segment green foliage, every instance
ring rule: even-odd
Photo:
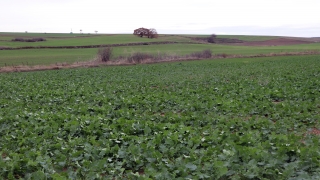
[[[311,128],[319,128],[320,110],[320,65],[319,56],[302,56],[250,59],[214,60],[120,67],[115,67],[4,74],[0,74],[0,177],[7,179],[136,179],[292,179],[320,179],[320,165],[319,136],[308,133]]]

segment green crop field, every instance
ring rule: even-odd
[[[9,179],[222,179],[320,179],[320,142],[319,138],[320,100],[320,55],[307,56],[256,58],[247,58],[177,62],[148,65],[90,68],[0,74],[0,178]]]

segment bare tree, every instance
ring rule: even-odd
[[[95,31],[96,35],[98,31],[96,29]]]
[[[149,30],[149,34],[150,38],[158,38],[158,34],[156,30],[157,29],[152,28],[150,29]]]
[[[80,34],[82,34],[82,29],[80,29]]]

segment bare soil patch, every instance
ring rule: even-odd
[[[319,135],[320,135],[320,130],[316,128],[312,128],[312,129],[308,131],[308,134]]]

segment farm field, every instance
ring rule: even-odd
[[[141,46],[134,46],[114,47],[113,50],[114,57],[123,56],[128,56],[136,52],[140,52],[153,54],[162,53],[182,55],[193,53],[191,52],[201,51],[205,49],[209,49],[215,54],[220,54],[225,53],[230,55],[234,54],[241,55],[254,55],[274,53],[291,52],[301,52],[315,50],[320,50],[320,43],[316,43],[314,44],[286,46],[260,47],[234,46],[219,45],[201,44],[169,44],[163,45]],[[11,50],[0,50],[0,67],[6,66],[17,65],[29,65],[48,64],[61,63],[65,62],[70,63],[82,61],[87,61],[95,58],[98,50],[97,48],[86,48],[82,49],[33,49]]]
[[[220,54],[225,53],[230,55],[234,54],[239,55],[250,55],[267,54],[272,53],[291,52],[320,51],[320,43],[315,43],[311,44],[296,45],[286,46],[272,46],[262,47],[234,46],[230,45],[208,44],[170,44],[162,45],[142,46],[120,47],[114,48],[116,57],[118,55],[128,55],[133,52],[142,52],[154,54],[163,52],[165,53],[183,55],[202,50],[206,49],[210,49],[214,54]]]
[[[253,36],[237,35],[221,35],[218,37],[229,38],[233,38],[245,41],[262,41],[275,39],[280,37],[274,36]]]
[[[246,58],[177,62],[147,65],[89,68],[0,74],[0,177],[7,179],[23,178],[32,179],[195,179],[320,179],[320,64],[320,55],[258,58]]]
[[[62,35],[56,34],[49,35],[47,34],[42,34],[45,36],[41,36],[38,34],[31,34],[29,37],[29,34],[13,34],[15,33],[7,34],[2,34],[2,36],[0,32],[0,46],[9,47],[15,47],[32,46],[36,47],[37,46],[81,46],[90,45],[113,44],[129,43],[142,42],[151,42],[158,41],[156,42],[168,41],[187,42],[191,41],[190,38],[179,36],[175,36],[163,35],[156,39],[142,38],[137,37],[130,34],[117,34],[113,35],[111,34],[103,35],[105,34],[99,35],[91,35],[81,34],[73,35],[60,34]],[[12,42],[11,40],[15,38],[20,38],[18,37],[29,39],[27,38],[40,37],[44,37],[47,41],[35,42]]]
[[[67,49],[33,49],[11,50],[0,50],[0,67],[8,66],[21,65],[27,65],[31,66],[36,65],[48,65],[56,63],[71,63],[85,61],[89,61],[95,57],[98,50],[91,48],[86,49],[71,49],[73,50]]]
[[[48,65],[58,63],[69,63],[89,61],[95,59],[98,48],[77,48],[74,46],[112,45],[117,44],[123,45],[128,43],[175,42],[175,44],[141,45],[129,45],[113,47],[113,59],[122,56],[129,56],[136,52],[140,52],[152,54],[158,54],[160,53],[180,56],[207,49],[211,50],[213,54],[242,55],[255,55],[277,53],[315,51],[319,51],[320,47],[320,43],[311,43],[307,41],[305,44],[273,46],[242,46],[238,44],[210,44],[203,42],[199,42],[191,37],[200,37],[205,38],[205,35],[161,35],[156,39],[140,38],[132,35],[116,34],[100,34],[51,34],[29,33],[0,33],[0,47],[18,48],[19,47],[30,47],[30,49],[0,50],[0,67],[8,66],[27,65]],[[274,39],[279,37],[267,36],[225,36],[222,35],[218,38],[236,38],[245,41],[249,44],[253,42],[261,42]],[[35,42],[16,42],[10,41],[15,38],[23,38],[30,39],[36,37],[43,37],[47,41]],[[44,46],[51,48],[40,48]],[[71,48],[61,48],[62,46]]]

